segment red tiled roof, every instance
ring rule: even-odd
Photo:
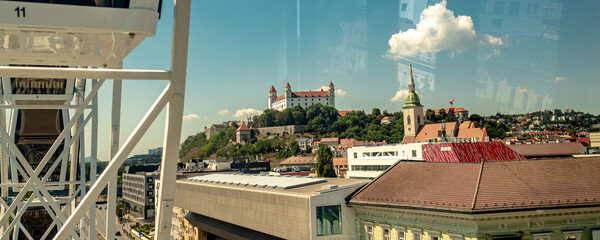
[[[292,97],[329,97],[329,92],[327,91],[303,91],[299,92],[292,92]]]
[[[574,154],[578,154],[582,153],[583,145],[579,142],[563,142],[561,143],[544,143],[524,144],[520,144],[508,145],[508,147],[525,157],[536,157],[559,156],[569,156]]]
[[[334,166],[341,165],[348,165],[348,161],[347,157],[343,157],[339,158],[333,158],[333,164]]]
[[[413,138],[408,138],[407,136],[404,140],[404,143],[408,143],[427,142],[428,139],[433,138],[437,138],[438,136],[438,132],[442,129],[442,125],[441,123],[437,123],[435,124],[428,124],[421,126],[417,134],[418,135]],[[446,134],[454,133],[456,126],[456,122],[450,122],[445,124],[446,128]],[[406,141],[410,139],[412,139],[412,141]]]
[[[247,127],[245,123],[241,123],[243,124],[236,130],[239,131],[249,131],[251,130],[248,126]]]
[[[290,88],[291,87],[288,81],[285,86],[286,88]]]
[[[351,112],[358,112],[358,110],[345,110],[341,111],[338,111],[338,114],[343,117],[344,116]]]
[[[328,91],[301,91],[299,92],[292,92],[292,97],[295,98],[301,98],[320,97],[328,97],[330,96]],[[285,99],[285,94],[282,94],[275,99],[275,103],[276,102],[280,100]]]
[[[385,207],[408,208],[443,209],[450,211],[465,212],[484,212],[488,211],[536,209],[547,207],[576,206],[596,205],[600,203],[600,156],[590,158],[564,159],[556,159],[529,161],[515,161],[472,163],[453,163],[399,162],[368,185],[364,187],[351,197],[350,205],[380,205]]]
[[[525,160],[525,158],[511,149],[501,142],[479,142],[475,143],[452,143],[430,144],[426,144],[422,146],[423,152],[423,159],[427,162],[470,162],[493,161]]]
[[[485,128],[481,129],[477,128],[470,128],[466,129],[459,129],[457,136],[457,137],[462,138],[478,138],[478,141],[484,141],[486,136],[488,136],[487,131]]]
[[[302,165],[315,164],[316,162],[316,157],[312,156],[292,156],[281,162],[280,161],[280,165]]]
[[[327,142],[339,142],[339,138],[321,138],[320,142],[322,143]]]
[[[441,109],[444,109],[445,112],[448,113],[450,109],[452,109],[455,113],[460,112],[467,112],[469,111],[462,107],[455,107],[457,108],[446,108],[434,109],[432,110],[436,113],[434,114],[438,114]],[[424,111],[424,115],[426,112],[427,111]]]
[[[397,118],[393,116],[385,116],[387,117],[383,117],[382,120],[394,120]]]
[[[269,91],[270,92],[276,92],[276,91],[273,85],[272,85]]]
[[[334,86],[332,82],[330,80],[329,87],[333,87]]]
[[[476,128],[474,124],[470,121],[466,121],[457,126],[456,122],[445,123],[446,129],[445,131],[447,135],[450,135],[461,138],[478,138],[478,141],[484,141],[486,136],[488,136],[485,128],[483,129]],[[442,128],[442,123],[438,123],[434,124],[428,124],[421,126],[416,137],[405,137],[403,143],[410,143],[427,142],[429,139],[438,137],[438,133]],[[455,129],[458,127],[460,129]]]

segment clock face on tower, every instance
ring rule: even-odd
[[[408,130],[411,131],[411,128],[409,126]]]

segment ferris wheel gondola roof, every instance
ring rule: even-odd
[[[118,67],[126,56],[147,37],[155,36],[158,17],[158,0],[131,0],[129,8],[117,8],[55,4],[14,1],[0,1],[0,8],[2,12],[0,16],[0,64],[58,65],[69,66],[77,66]]]

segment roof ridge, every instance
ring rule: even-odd
[[[471,208],[473,211],[475,208],[476,201],[477,199],[478,193],[481,181],[482,174],[484,166],[485,161],[481,161],[481,164],[478,177],[477,182],[475,189],[474,195]]]

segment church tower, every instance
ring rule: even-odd
[[[409,86],[408,84],[409,91],[405,99],[405,102],[403,107],[404,127],[404,133],[405,137],[413,137],[417,135],[420,126],[424,125],[423,111],[423,107],[420,102],[420,100],[415,90],[415,86],[412,68],[412,64],[409,65],[410,72],[409,81]]]
[[[275,101],[277,97],[277,93],[273,85],[272,85],[268,93],[268,109],[272,109],[273,108],[273,104]]]

